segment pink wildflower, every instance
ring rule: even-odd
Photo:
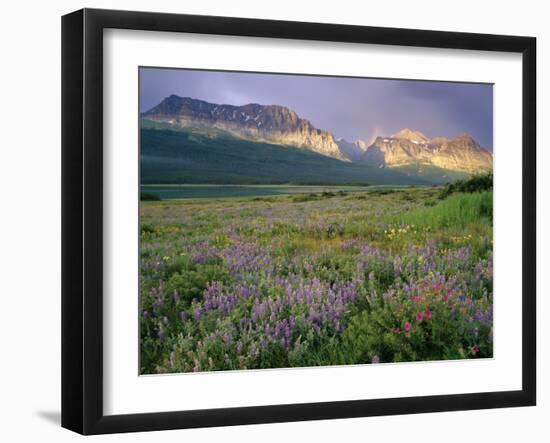
[[[411,330],[412,326],[413,325],[409,322],[406,322],[404,326],[404,328],[408,333]]]
[[[473,345],[475,346],[472,346],[471,350],[473,354],[477,354],[480,350],[479,346],[477,345]]]
[[[432,316],[432,311],[428,309],[429,310],[426,310],[424,314],[427,320],[429,320]]]
[[[423,314],[422,312],[418,312],[416,316],[416,320],[420,322],[423,320]]]

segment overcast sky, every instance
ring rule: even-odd
[[[219,104],[243,105],[251,103],[284,105],[293,110],[301,117],[309,119],[316,128],[332,131],[336,137],[342,137],[349,141],[360,139],[370,142],[376,135],[389,136],[404,128],[419,130],[429,137],[440,136],[453,137],[462,132],[470,133],[483,147],[493,150],[493,98],[492,85],[485,84],[333,77],[194,70],[150,68],[140,68],[140,111],[146,111],[171,94],[186,96]]]

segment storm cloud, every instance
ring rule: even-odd
[[[190,97],[220,104],[243,105],[249,103],[284,105],[295,111],[298,115],[311,121],[315,127],[333,132],[336,137],[342,137],[350,141],[358,139],[369,141],[378,135],[388,136],[404,128],[419,130],[429,137],[440,136],[453,137],[460,133],[469,133],[487,149],[493,150],[493,89],[491,84],[464,83],[392,79],[381,79],[217,71],[153,68],[140,68],[140,111],[146,111],[171,94]]]

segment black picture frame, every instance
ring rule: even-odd
[[[62,20],[62,426],[82,434],[95,434],[310,420],[525,406],[536,405],[536,38],[526,37],[416,30],[220,17],[83,9],[64,16]],[[522,54],[523,75],[522,120],[523,187],[522,280],[522,390],[510,391],[314,403],[118,415],[104,415],[103,408],[102,268],[103,264],[103,146],[103,31],[107,28],[324,41],[507,52]]]

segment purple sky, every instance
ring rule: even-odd
[[[219,104],[243,105],[248,103],[279,104],[294,110],[300,117],[309,119],[316,128],[332,131],[336,137],[342,137],[349,141],[360,139],[370,142],[376,135],[389,136],[404,128],[419,130],[429,137],[440,136],[453,137],[462,132],[470,133],[484,148],[493,149],[493,93],[492,85],[486,84],[334,77],[275,74],[152,68],[140,68],[140,111],[146,111],[171,94],[186,96]]]

